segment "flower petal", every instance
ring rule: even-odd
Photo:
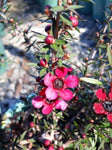
[[[41,108],[42,107],[44,103],[44,99],[38,96],[36,97],[32,100],[32,105],[36,108]]]
[[[73,97],[73,93],[68,89],[64,89],[66,90],[61,90],[60,93],[60,97],[64,100],[68,101],[72,99]]]
[[[69,66],[68,71],[70,74],[73,70],[73,68],[71,67],[70,68]]]
[[[112,90],[110,93],[109,91],[109,97],[111,101],[112,99]]]
[[[63,67],[59,67],[55,70],[55,74],[60,78],[61,77],[65,77],[66,76],[68,72],[68,68]]]
[[[102,89],[98,89],[96,93],[97,98],[103,101],[105,101],[106,97],[107,97],[105,91]]]
[[[48,86],[52,87],[53,80],[56,79],[56,76],[51,74],[52,73],[47,73],[44,78],[44,83],[47,87]]]
[[[79,80],[77,76],[73,75],[70,75],[66,78],[65,83],[66,83],[68,87],[73,88],[75,87],[79,84]]]
[[[96,114],[104,114],[105,112],[104,108],[103,107],[102,103],[94,103],[93,108]]]
[[[58,92],[54,89],[50,87],[48,87],[45,92],[46,96],[49,100],[53,100],[57,98],[58,96]]]
[[[52,112],[53,108],[53,106],[51,105],[47,105],[43,107],[42,112],[44,115],[50,114]]]
[[[107,119],[111,122],[112,122],[112,113],[111,113],[107,115]]]
[[[58,109],[65,110],[67,107],[67,103],[65,101],[61,100],[57,100],[55,103],[55,108]]]

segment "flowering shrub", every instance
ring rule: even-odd
[[[111,122],[112,122],[112,86],[111,84],[111,89],[109,93],[108,98],[104,90],[102,89],[98,89],[96,93],[97,98],[99,98],[101,100],[103,101],[100,103],[94,103],[93,107],[95,111],[96,114],[102,114],[100,115],[104,114],[107,115],[107,119]]]
[[[111,39],[112,33],[110,28],[110,24],[112,11],[112,5],[109,5],[109,11],[107,20],[105,22],[105,27],[96,33],[96,39],[95,37],[96,44],[94,49],[88,48],[88,56],[83,59],[83,68],[71,62],[71,58],[76,57],[67,50],[72,48],[71,47],[69,42],[74,38],[70,31],[75,30],[79,33],[78,23],[81,18],[76,10],[83,7],[77,4],[78,1],[64,0],[58,0],[58,6],[52,8],[51,6],[46,6],[44,11],[48,18],[47,19],[51,23],[44,28],[47,35],[33,31],[34,35],[30,37],[28,36],[31,29],[30,27],[22,32],[27,46],[27,52],[32,47],[36,49],[35,56],[37,63],[31,63],[28,65],[33,65],[39,73],[39,76],[34,78],[38,87],[36,92],[25,97],[21,97],[22,103],[21,102],[12,109],[4,114],[1,118],[1,134],[3,134],[5,140],[1,139],[0,140],[2,144],[2,149],[30,149],[34,150],[39,149],[58,150],[62,149],[71,150],[81,150],[112,149],[112,101],[112,77],[111,73],[112,65],[112,60]],[[18,31],[16,26],[12,21],[12,26]],[[70,68],[70,62],[74,66]],[[36,40],[32,39],[33,36],[37,38]],[[21,32],[19,30],[18,37]],[[105,93],[104,89],[108,90]],[[108,97],[106,94],[108,92]],[[107,118],[104,116],[107,115]]]

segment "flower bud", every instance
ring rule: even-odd
[[[47,25],[45,28],[45,32],[48,32],[46,33],[50,34],[51,26],[52,25]]]
[[[14,19],[12,17],[10,20],[10,23],[14,24]]]
[[[49,140],[45,140],[44,142],[44,146],[47,147],[50,145],[51,145],[51,141]]]
[[[49,150],[55,150],[53,146],[49,146],[48,149]]]
[[[39,63],[40,65],[41,66],[47,68],[48,68],[48,63],[46,59],[41,59]]]
[[[64,148],[63,147],[59,147],[58,150],[64,150]]]
[[[69,59],[70,59],[70,54],[68,53],[66,53],[63,57],[64,60]]]
[[[28,34],[26,33],[28,33],[28,29],[24,29],[24,33]]]
[[[85,139],[86,139],[86,134],[84,133],[82,133],[82,138]]]
[[[72,0],[67,0],[67,4],[70,5],[72,5]]]
[[[65,128],[67,131],[70,127],[70,124],[68,124],[70,123],[66,124]]]
[[[47,37],[46,35],[45,42],[47,44],[51,44],[55,43],[55,40],[53,36],[49,35]]]
[[[92,119],[88,121],[92,124],[94,123],[94,120]]]
[[[77,27],[78,25],[78,21],[75,17],[71,16],[70,17],[71,22],[72,20],[72,25],[73,27]]]
[[[50,5],[46,5],[44,11],[44,12],[47,16],[51,16],[52,14],[52,12],[50,10],[51,6]]]
[[[30,128],[33,128],[35,126],[34,122],[30,122]]]
[[[104,39],[101,39],[99,42],[99,44],[103,44],[104,43]]]
[[[62,44],[62,49],[66,49],[67,47],[65,43],[63,46]]]

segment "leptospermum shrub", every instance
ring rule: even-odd
[[[1,133],[4,138],[0,138],[1,145],[2,149],[14,149],[35,150],[40,149],[47,150],[89,150],[112,149],[112,84],[112,59],[111,40],[112,34],[111,25],[112,3],[107,7],[109,8],[104,26],[101,30],[97,32],[95,38],[96,44],[93,49],[87,48],[88,52],[88,56],[83,58],[83,65],[79,66],[71,61],[71,58],[76,57],[75,54],[70,53],[71,48],[70,41],[75,39],[71,33],[73,29],[79,32],[78,23],[82,19],[76,10],[83,6],[77,5],[78,1],[66,0],[58,0],[58,6],[54,7],[48,6],[45,7],[45,13],[48,17],[45,21],[49,20],[49,24],[45,28],[46,35],[31,30],[31,28],[25,29],[23,35],[25,40],[25,44],[27,44],[27,53],[32,46],[35,50],[35,58],[37,63],[29,63],[38,70],[39,76],[35,77],[35,83],[37,87],[37,90],[26,97],[21,97],[21,101],[5,113],[2,119]],[[34,32],[33,36],[29,37],[30,32]],[[37,39],[35,40],[31,39],[34,35]]]

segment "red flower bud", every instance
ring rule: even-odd
[[[48,150],[55,150],[53,146],[49,146]]]
[[[92,124],[94,123],[94,120],[92,119],[88,121]]]
[[[62,44],[62,49],[66,49],[67,47],[65,43],[63,46]]]
[[[46,44],[51,44],[55,43],[55,40],[51,35],[47,35],[49,36],[46,36],[45,41]]]
[[[50,34],[51,26],[52,25],[47,25],[45,28],[45,32],[48,32],[46,33]]]
[[[70,17],[71,22],[72,20],[72,25],[73,27],[77,27],[78,25],[78,21],[75,17],[71,16]]]
[[[45,140],[44,142],[44,146],[47,147],[50,145],[51,145],[51,141],[49,140]]]
[[[51,6],[50,5],[46,5],[44,11],[44,12],[47,16],[51,16],[52,14],[52,12],[50,10]]]
[[[34,122],[30,122],[30,126],[32,129],[35,125]]]
[[[64,150],[64,148],[63,147],[59,147],[58,150]]]
[[[67,4],[70,5],[72,5],[72,0],[67,0]]]
[[[82,133],[82,138],[85,139],[86,139],[86,134],[84,133]]]
[[[10,20],[10,23],[14,24],[14,19],[12,17]]]
[[[40,63],[40,66],[48,68],[48,63],[46,59],[41,59],[39,65]]]
[[[70,126],[70,124],[68,124],[65,126],[65,130],[66,128],[68,130]]]
[[[65,56],[68,60],[70,58],[70,54],[68,53],[66,53]]]

